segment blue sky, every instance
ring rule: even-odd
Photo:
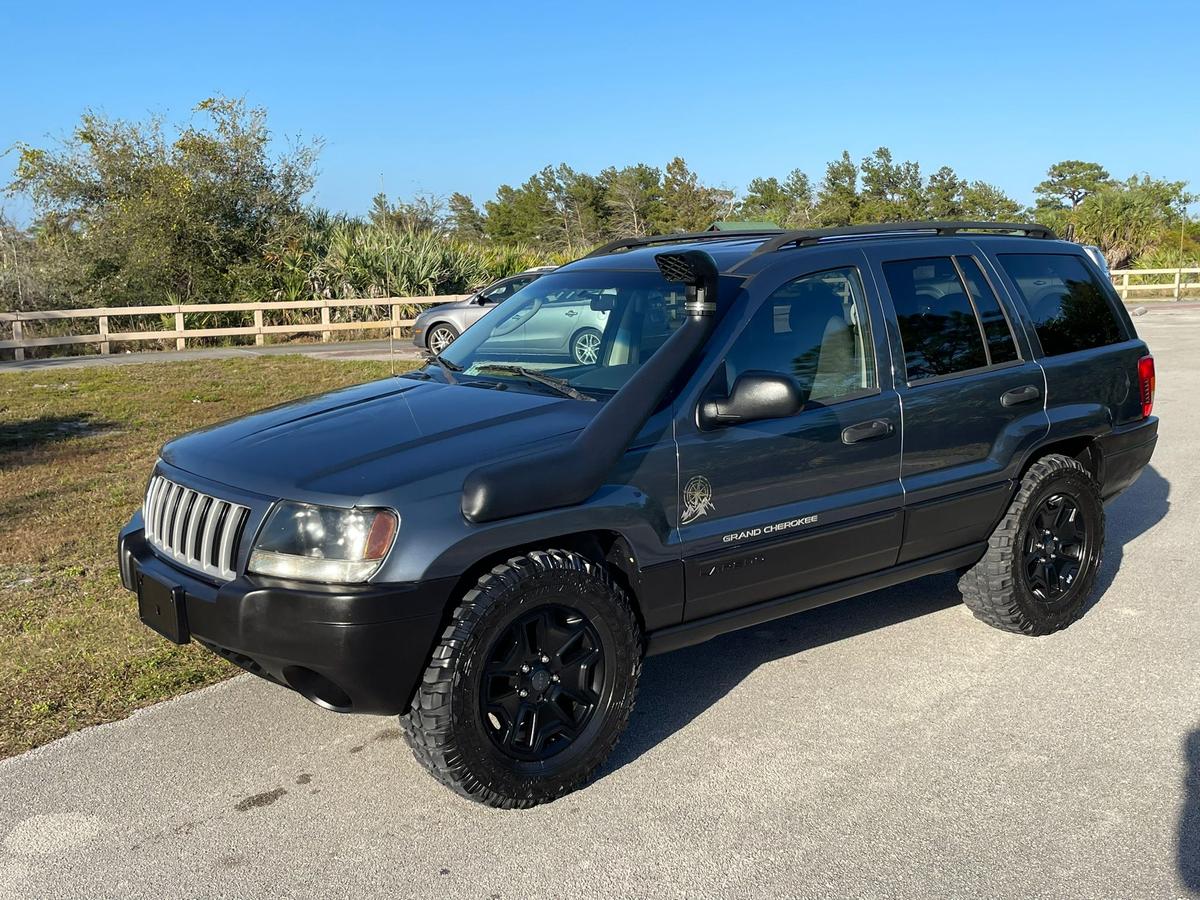
[[[381,186],[391,195],[469,193],[482,203],[501,182],[518,183],[543,165],[563,161],[587,171],[639,161],[661,165],[680,154],[710,183],[741,190],[754,175],[783,175],[798,166],[818,180],[826,162],[847,148],[856,159],[883,144],[930,172],[947,163],[966,178],[993,181],[1025,203],[1049,164],[1068,157],[1097,160],[1118,176],[1139,172],[1188,181],[1200,192],[1200,73],[1195,64],[1200,3],[1000,2],[652,3],[634,3],[153,3],[6,3],[0,16],[6,36],[0,67],[0,150],[22,140],[39,146],[67,133],[88,106],[116,117],[143,118],[149,111],[184,120],[196,102],[218,91],[267,107],[275,136],[320,136],[325,142],[314,200],[333,209],[362,213]],[[22,220],[29,212],[21,201],[0,200]],[[12,173],[12,154],[0,159],[0,179]]]

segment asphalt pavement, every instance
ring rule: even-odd
[[[998,632],[973,619],[959,602],[951,576],[935,577],[727,636],[647,662],[638,708],[616,754],[592,786],[555,803],[528,811],[500,812],[462,801],[429,778],[410,757],[392,719],[330,714],[277,687],[243,676],[0,762],[0,896],[5,897],[747,897],[907,896],[1174,897],[1200,895],[1200,558],[1195,548],[1200,479],[1200,310],[1177,308],[1134,320],[1156,354],[1161,435],[1157,455],[1138,483],[1108,507],[1108,535],[1097,599],[1080,621],[1058,635],[1035,639]]]

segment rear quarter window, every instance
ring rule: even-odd
[[[1106,288],[1078,256],[1067,254],[997,254],[1000,264],[1014,284],[1032,319],[1044,353],[1052,356],[1123,342],[1127,337],[1113,310]]]

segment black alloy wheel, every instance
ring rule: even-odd
[[[1046,498],[1037,509],[1026,534],[1023,563],[1030,591],[1043,602],[1054,603],[1063,597],[1076,581],[1087,549],[1087,531],[1077,503],[1069,494],[1057,493]]]
[[[498,750],[517,761],[544,762],[567,748],[585,730],[600,704],[605,672],[604,650],[597,630],[580,612],[563,606],[542,606],[516,619],[490,647],[481,675],[480,708],[485,730]]]

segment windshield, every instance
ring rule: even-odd
[[[618,390],[684,320],[684,286],[665,281],[657,271],[635,272],[596,269],[546,275],[509,297],[468,329],[440,356],[464,376],[519,382],[540,391],[554,388],[545,381],[552,378],[583,394],[601,398]],[[528,377],[529,370],[546,377],[540,380]]]

